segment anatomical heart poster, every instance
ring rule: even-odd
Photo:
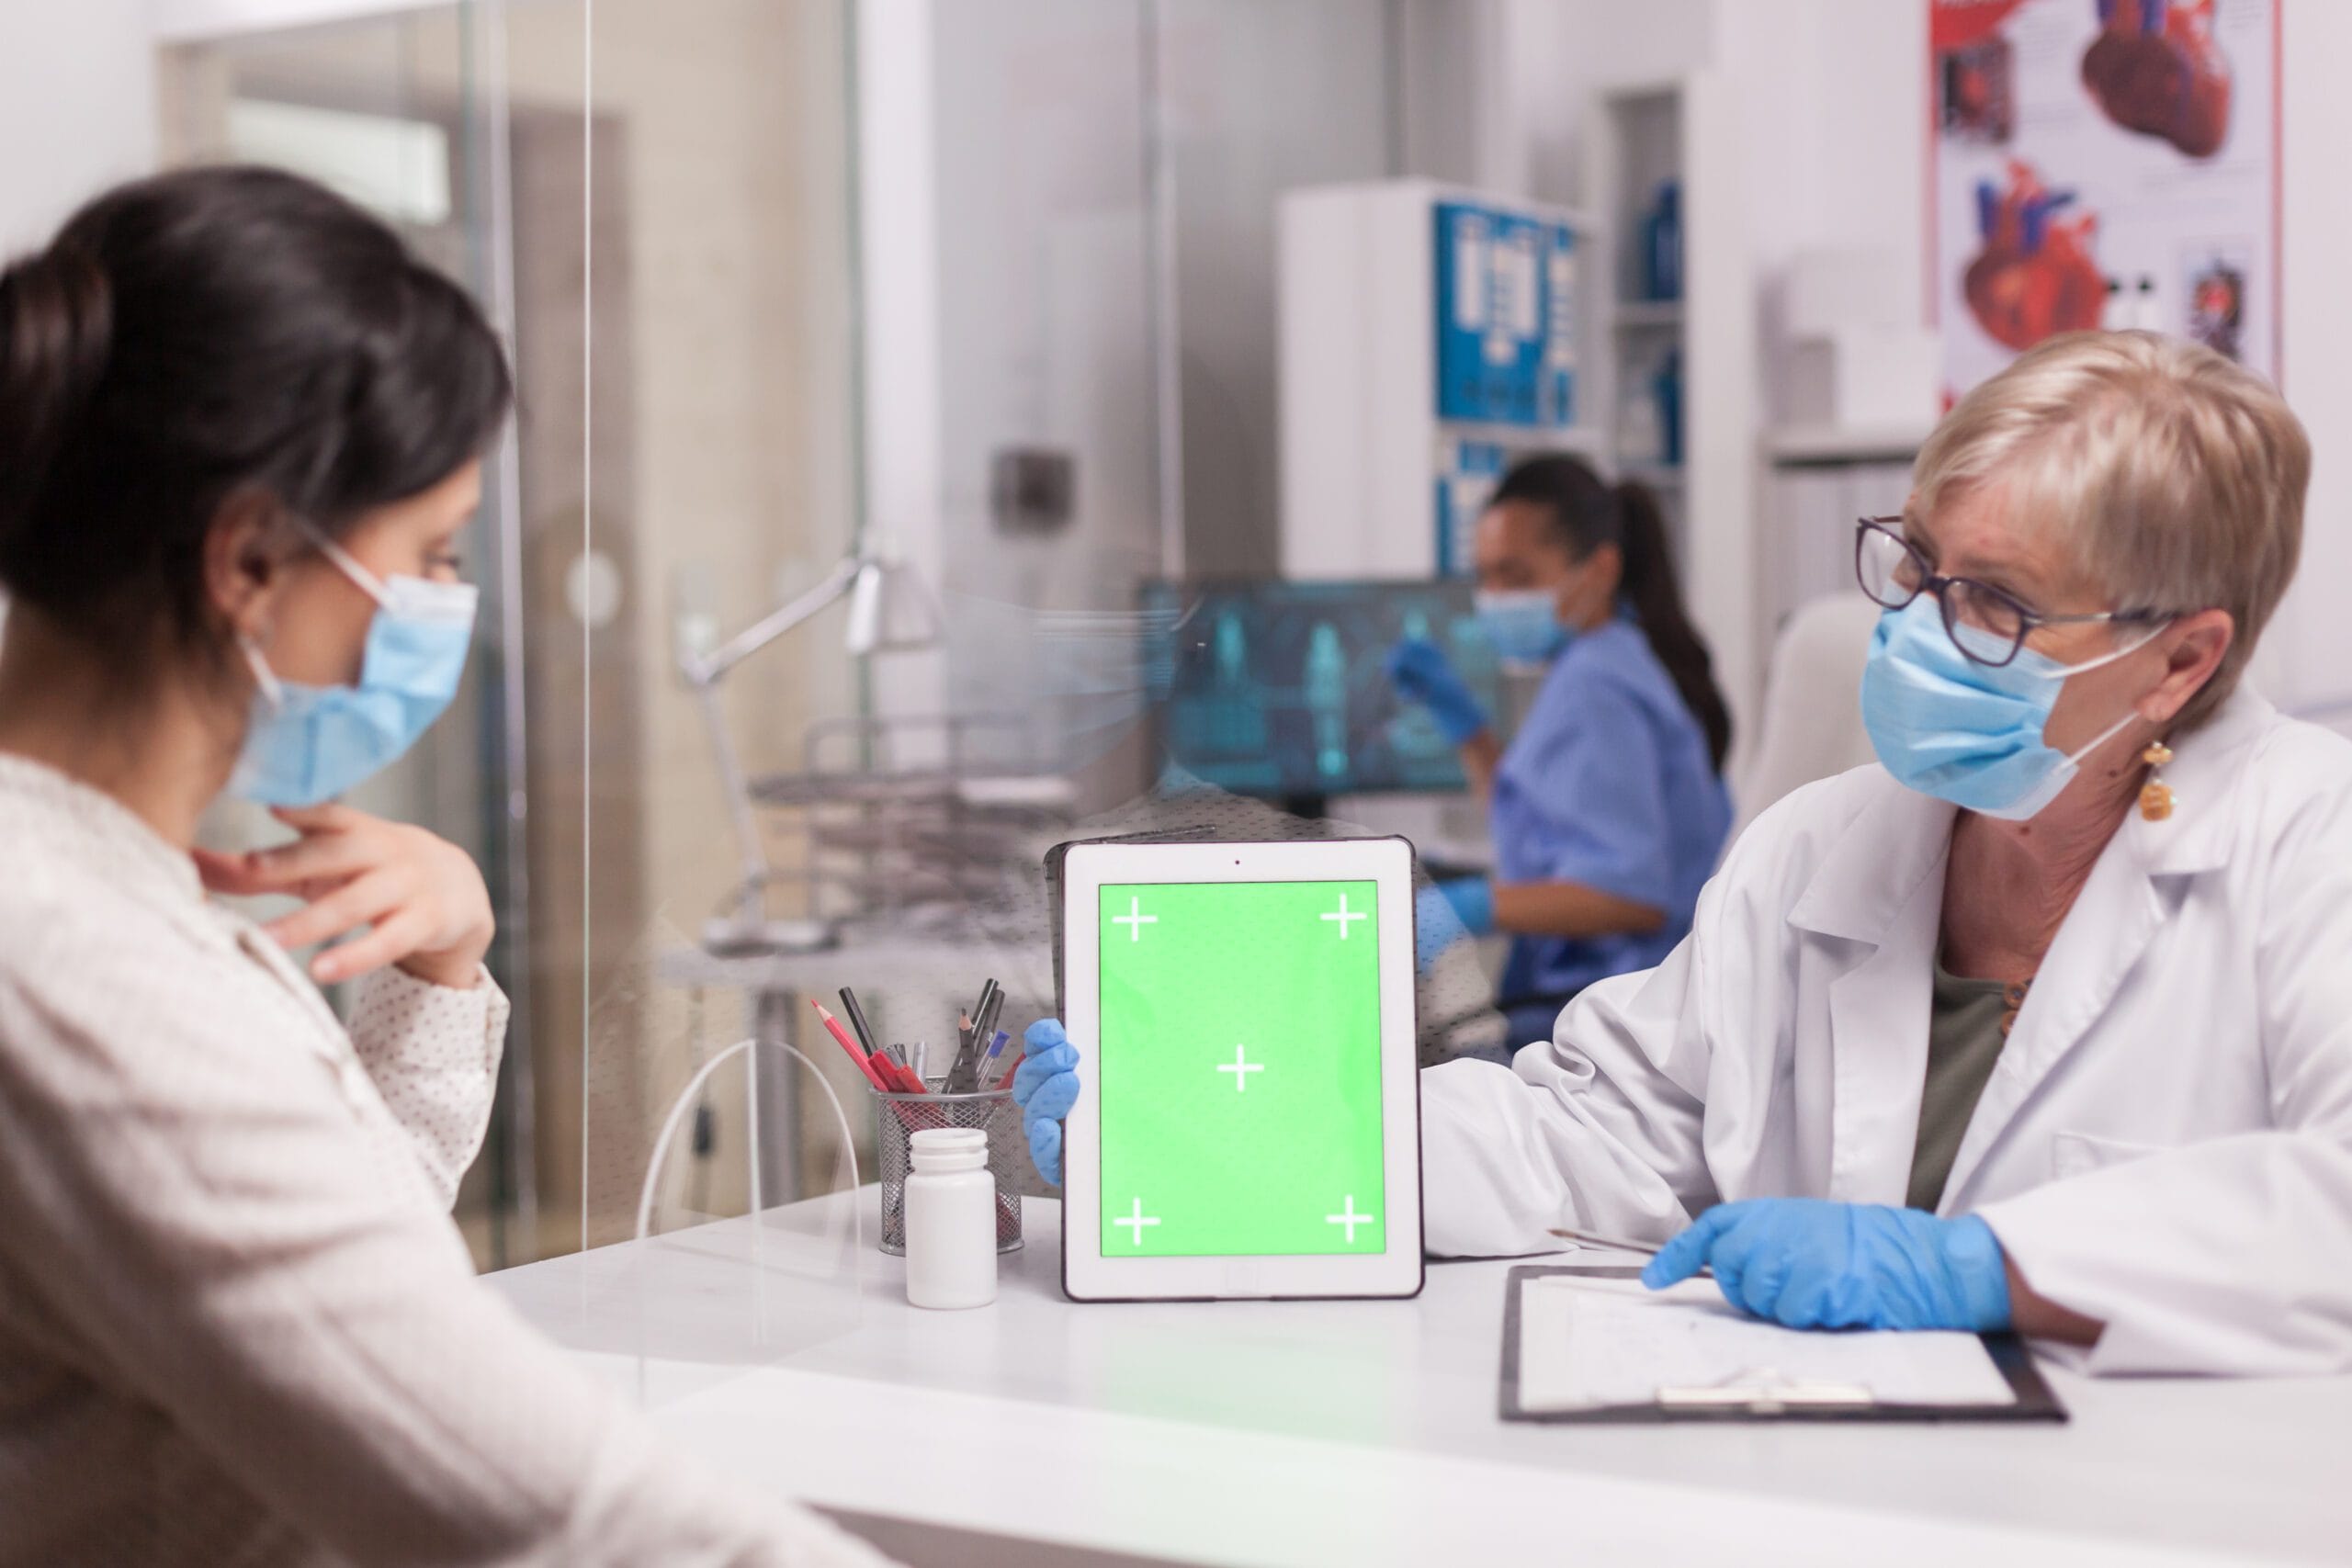
[[[1930,0],[1932,181],[1929,248],[1948,402],[2052,334],[2085,328],[2143,326],[2199,340],[2275,378],[2278,371],[2278,0]]]

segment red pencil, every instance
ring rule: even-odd
[[[835,1016],[813,998],[809,1000],[826,1029],[858,1066],[862,1074],[876,1091],[887,1093],[896,1091],[894,1082],[888,1082],[877,1072],[874,1060],[866,1055]]]

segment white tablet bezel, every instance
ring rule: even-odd
[[[1403,1297],[1418,1293],[1424,1280],[1415,982],[1413,857],[1409,843],[1394,838],[1262,843],[1109,843],[1071,845],[1063,860],[1063,1021],[1082,1053],[1080,1079],[1099,1082],[1094,1059],[1100,1036],[1100,891],[1104,885],[1366,881],[1376,884],[1381,1033],[1380,1067],[1386,1246],[1383,1253],[1352,1256],[1104,1257],[1101,1247],[1099,1095],[1082,1092],[1065,1124],[1063,1273],[1065,1294],[1082,1301],[1370,1297]]]

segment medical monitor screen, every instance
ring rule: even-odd
[[[1496,708],[1497,661],[1473,615],[1470,585],[1458,582],[1350,582],[1266,581],[1202,585],[1154,583],[1145,589],[1145,607],[1156,623],[1174,625],[1164,656],[1153,660],[1151,680],[1160,735],[1170,760],[1211,785],[1271,799],[1388,791],[1452,792],[1465,787],[1455,749],[1423,706],[1398,697],[1385,671],[1391,649],[1407,637],[1424,637],[1439,646],[1490,713]]]
[[[1100,893],[1099,1145],[1102,1257],[1381,1254],[1386,1246],[1376,885],[1374,881],[1104,885]]]

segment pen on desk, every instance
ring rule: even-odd
[[[1655,1256],[1662,1245],[1613,1236],[1597,1232],[1572,1228],[1552,1227],[1547,1234],[1589,1246]]]
[[[1549,1229],[1549,1235],[1591,1247],[1631,1252],[1654,1257],[1661,1250],[1663,1245],[1634,1240],[1580,1229],[1554,1227]],[[1712,1269],[1702,1266],[1698,1274],[1713,1278]]]
[[[858,1040],[867,1053],[871,1054],[876,1047],[876,1037],[868,1023],[854,991],[850,987],[842,987],[839,992],[846,1016]]]

